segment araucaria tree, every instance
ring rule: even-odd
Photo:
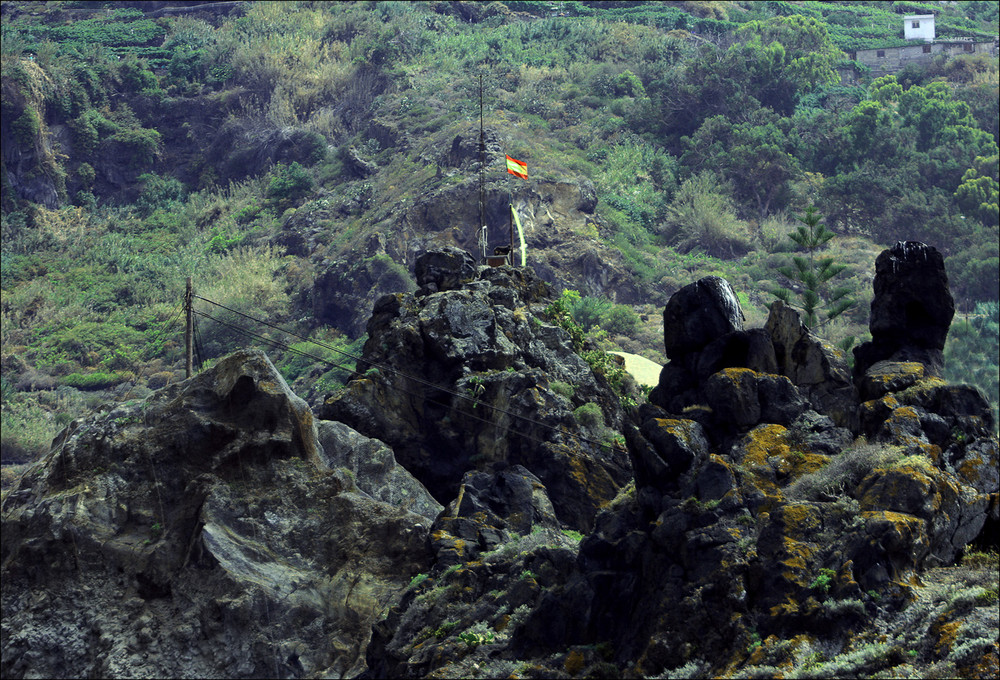
[[[849,295],[851,288],[844,286],[834,287],[830,282],[846,269],[846,265],[836,264],[833,257],[820,257],[821,250],[835,235],[822,223],[814,205],[810,205],[803,216],[795,218],[801,223],[789,236],[805,254],[792,256],[792,264],[780,267],[779,271],[792,281],[801,304],[796,305],[791,302],[793,291],[783,287],[777,287],[771,291],[774,296],[787,304],[799,307],[805,314],[805,324],[814,329],[818,327],[820,314],[824,317],[824,324],[843,313],[856,303]]]

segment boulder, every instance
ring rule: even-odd
[[[460,288],[462,284],[473,280],[476,276],[478,269],[475,259],[466,251],[451,246],[447,246],[441,249],[426,252],[417,257],[415,264],[415,277],[418,286],[425,292],[435,292]]]
[[[781,301],[776,299],[771,306],[765,328],[772,342],[779,373],[788,377],[807,399],[814,410],[833,419],[836,424],[856,432],[858,428],[857,411],[858,401],[850,370],[843,352],[813,335],[803,323],[798,312]]]
[[[440,503],[452,499],[464,475],[472,469],[489,470],[497,464],[524,466],[546,486],[559,520],[581,531],[589,527],[602,504],[611,500],[631,475],[631,465],[624,447],[613,445],[612,429],[620,431],[626,419],[620,400],[602,375],[596,374],[574,349],[569,334],[544,315],[546,286],[528,271],[507,267],[474,269],[469,254],[452,249],[423,254],[416,263],[421,292],[387,297],[377,302],[367,328],[368,335],[358,373],[342,393],[330,398],[320,409],[321,418],[343,422],[366,436],[386,441],[401,464],[422,482]],[[595,428],[573,413],[587,403],[599,408],[605,425]]]
[[[670,298],[663,311],[665,352],[669,359],[677,360],[702,349],[712,341],[728,333],[743,330],[744,316],[734,291],[726,280],[716,276],[709,276],[682,288]]]
[[[379,501],[404,509],[432,521],[443,511],[443,506],[434,499],[422,484],[396,462],[393,452],[381,441],[363,436],[343,423],[328,421],[318,421],[318,438],[322,448],[321,458],[330,468],[342,468],[352,472],[359,490]]]
[[[499,546],[543,528],[559,529],[560,525],[544,484],[533,474],[521,465],[506,466],[497,464],[492,471],[470,471],[464,477],[457,497],[436,519],[431,529],[431,545],[439,563],[446,566],[474,560],[482,553],[494,550]]]
[[[900,241],[877,257],[873,297],[869,324],[872,340],[855,348],[855,375],[861,378],[874,363],[885,360],[900,361],[917,361],[925,365],[932,375],[940,375],[943,365],[942,351],[954,313],[954,301],[949,288],[942,254],[933,247],[919,242]]]

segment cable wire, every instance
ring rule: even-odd
[[[545,428],[556,430],[553,426],[520,414],[490,404],[480,403],[477,397],[462,393],[413,375],[404,372],[398,369],[363,358],[324,343],[310,339],[260,319],[251,316],[222,304],[196,294],[192,296],[248,319],[259,323],[309,343],[314,344],[372,367],[407,379],[463,400],[471,402],[476,406],[483,406],[493,411]],[[572,435],[599,448],[609,446],[581,435]],[[356,371],[304,352],[302,354],[355,373]],[[406,392],[415,398],[429,399],[425,396]],[[262,336],[253,335],[266,342],[274,342]],[[216,320],[235,329],[237,327],[217,319]],[[388,385],[392,388],[407,391],[402,388],[394,385]],[[281,346],[294,351],[298,351],[282,343]],[[612,448],[620,450],[615,444]],[[204,316],[208,315],[198,312]],[[492,422],[481,419],[485,422]]]
[[[480,406],[505,415],[525,421],[551,431],[561,436],[568,436],[580,441],[589,443],[598,449],[610,448],[614,450],[622,450],[617,444],[611,445],[593,439],[577,433],[571,433],[563,429],[502,408],[478,401],[477,397],[466,395],[421,379],[413,378],[416,381],[445,393],[473,403],[473,409]],[[246,336],[346,371],[356,372],[340,364],[293,347],[281,341],[266,337],[236,324],[222,320],[207,313],[192,309],[194,314],[210,319]],[[424,394],[417,393],[399,385],[387,383],[387,387],[412,397],[446,409],[455,407]],[[512,425],[503,426],[494,421],[463,410],[458,411],[467,417],[498,429],[510,430]],[[523,432],[519,432],[519,436],[539,444],[553,443]],[[363,360],[381,370],[412,378],[406,374],[396,370]],[[308,342],[337,351],[336,349],[321,343],[302,338]],[[262,323],[278,330],[282,329],[262,321]],[[237,312],[242,316],[252,319],[249,315]],[[353,358],[348,352],[339,352]],[[302,337],[288,332],[295,337]]]

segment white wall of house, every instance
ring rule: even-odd
[[[929,15],[910,15],[904,16],[904,39],[909,40],[923,40],[927,42],[933,42],[935,38],[935,33],[934,14]]]

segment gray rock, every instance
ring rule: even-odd
[[[444,508],[435,500],[421,483],[396,462],[393,452],[382,441],[365,437],[341,422],[320,421],[318,425],[318,437],[323,449],[322,458],[330,468],[345,468],[351,471],[359,489],[377,500],[422,516],[433,521]]]
[[[857,432],[859,427],[857,413],[858,401],[850,370],[843,352],[811,334],[802,322],[798,312],[777,299],[771,306],[765,329],[771,337],[779,372],[789,378],[808,400],[814,410],[832,418],[837,425]]]
[[[344,468],[330,469],[310,410],[289,388],[262,352],[245,350],[229,356],[193,378],[89,418],[61,437],[54,452],[5,495],[2,520],[3,675],[76,676],[353,676],[365,671],[365,651],[373,625],[412,576],[429,565],[428,519],[362,493]],[[331,455],[336,459],[346,431],[340,431]]]
[[[433,292],[458,289],[463,284],[472,280],[476,277],[478,267],[474,258],[467,252],[458,248],[448,246],[438,250],[434,250],[423,253],[415,261],[415,277],[418,286],[425,290],[429,290]]]
[[[692,420],[664,419],[650,418],[643,423],[641,430],[646,439],[650,442],[659,458],[667,466],[670,476],[674,478],[687,471],[695,461],[708,456],[709,445],[703,429],[699,423]]]

